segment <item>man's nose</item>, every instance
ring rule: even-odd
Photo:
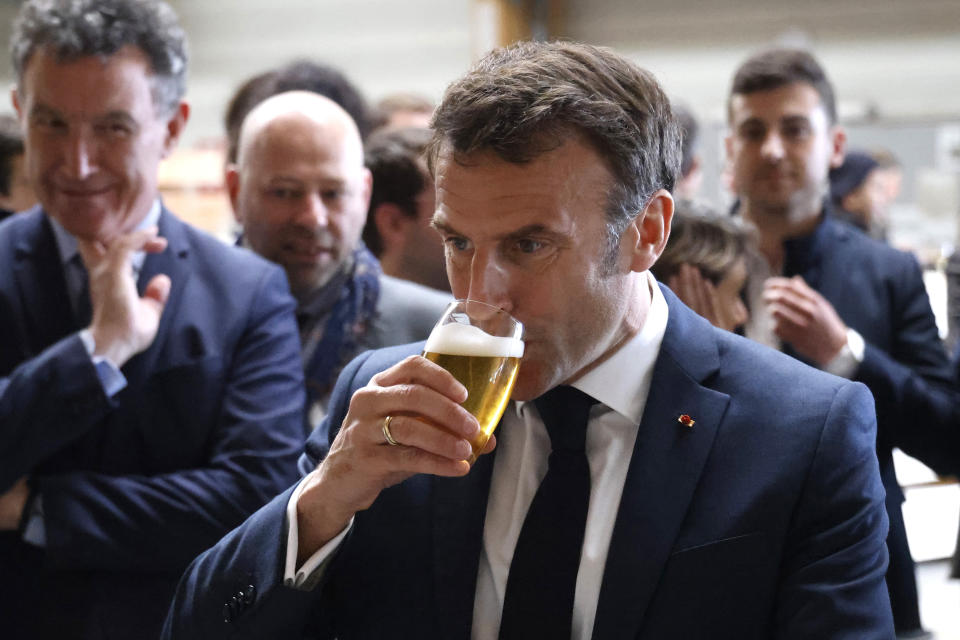
[[[313,229],[318,228],[326,228],[329,223],[329,211],[322,197],[319,193],[308,193],[305,198],[304,206],[301,208],[300,219],[301,223]]]
[[[509,295],[509,271],[496,258],[486,251],[476,251],[472,259],[468,295],[469,299],[484,302],[510,312],[513,308]]]
[[[761,150],[763,156],[770,160],[778,160],[784,157],[784,149],[783,140],[779,133],[775,132],[770,132],[764,140]]]
[[[64,165],[69,178],[76,180],[84,180],[92,174],[95,168],[93,157],[94,146],[88,136],[82,131],[76,131],[69,136]]]

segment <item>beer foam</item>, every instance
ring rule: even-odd
[[[516,338],[493,336],[474,326],[456,323],[448,323],[434,329],[427,341],[424,352],[452,355],[462,355],[488,357],[511,357],[522,358],[524,351],[524,343]]]

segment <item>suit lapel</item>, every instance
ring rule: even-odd
[[[655,367],[650,390],[627,475],[610,545],[600,592],[594,628],[595,638],[635,638],[640,629],[642,621],[682,524],[729,400],[728,396],[700,384],[719,368],[719,357],[712,327],[681,305],[669,290],[663,290],[669,306],[669,322]],[[684,426],[678,418],[687,413],[695,422],[693,427]]]
[[[447,478],[437,477],[433,478],[434,496],[433,540],[434,558],[433,566],[436,601],[437,629],[436,638],[461,638],[465,640],[470,637],[479,561],[489,488],[495,452],[479,457],[470,473],[461,478]]]
[[[171,287],[169,296],[161,317],[156,337],[149,348],[129,361],[123,370],[131,384],[144,381],[143,373],[155,370],[157,355],[162,352],[171,324],[176,316],[188,281],[191,275],[188,262],[189,252],[189,244],[183,224],[164,208],[158,224],[159,235],[167,239],[168,245],[164,251],[158,254],[147,254],[138,278],[137,288],[141,296],[152,278],[159,274],[165,274],[171,279]]]
[[[40,351],[78,329],[69,299],[63,268],[52,230],[44,214],[38,209],[21,215],[34,217],[30,225],[24,225],[23,231],[15,241],[14,275],[22,302],[26,330],[30,338],[28,357],[36,356]]]

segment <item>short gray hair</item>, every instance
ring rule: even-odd
[[[173,10],[163,0],[28,0],[23,5],[14,23],[11,44],[11,53],[18,84],[22,88],[24,71],[30,59],[38,50],[46,48],[62,63],[90,56],[111,56],[127,45],[141,50],[147,58],[152,72],[152,92],[155,108],[165,115],[173,112],[186,92],[187,52],[186,36]]]
[[[449,86],[431,121],[436,134],[427,155],[431,170],[443,145],[449,144],[455,157],[489,149],[508,162],[523,163],[565,143],[571,136],[583,135],[606,163],[615,180],[607,197],[608,263],[612,260],[621,234],[658,189],[673,190],[680,166],[680,130],[669,101],[654,76],[611,50],[578,43],[566,42],[524,42],[490,52],[459,80]]]

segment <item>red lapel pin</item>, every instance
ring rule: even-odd
[[[692,428],[695,424],[695,420],[691,416],[687,414],[683,414],[678,417],[678,422],[682,425],[688,428]]]

